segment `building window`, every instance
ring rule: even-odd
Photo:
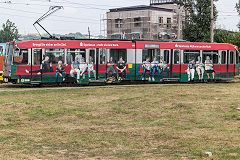
[[[111,39],[121,39],[121,34],[113,34],[115,35],[111,35]]]
[[[122,28],[122,26],[123,20],[121,19],[115,19],[115,28]]]
[[[132,34],[132,39],[141,39],[141,34],[139,33],[132,33],[131,36]]]
[[[134,19],[134,27],[141,27],[141,18],[139,17],[135,18]]]
[[[167,18],[167,28],[170,29],[171,27],[171,18]]]
[[[162,27],[163,25],[163,17],[159,17],[159,26]]]

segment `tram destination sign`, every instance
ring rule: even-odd
[[[145,48],[147,49],[151,49],[152,47],[152,49],[155,48],[153,49],[160,48],[160,44],[145,44]]]

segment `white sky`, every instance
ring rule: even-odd
[[[49,6],[55,5],[59,5],[64,6],[64,10],[60,10],[49,17],[40,23],[51,33],[57,33],[64,34],[72,32],[80,32],[86,34],[88,30],[89,25],[92,35],[100,35],[100,15],[105,14],[108,9],[111,8],[139,5],[148,5],[150,0],[84,0],[0,0],[0,24],[5,23],[7,19],[9,19],[14,22],[15,22],[20,32],[24,34],[33,33],[38,33],[35,29],[32,24],[44,13],[49,10]],[[219,12],[219,16],[216,25],[217,27],[221,27],[228,30],[237,30],[236,26],[240,20],[240,16],[238,16],[236,11],[234,7],[238,0],[219,0],[216,4]],[[11,1],[13,3],[2,3],[7,1]]]

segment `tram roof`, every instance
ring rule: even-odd
[[[167,41],[163,40],[159,41],[147,40],[124,40],[102,39],[83,39],[65,40],[44,39],[40,40],[34,40],[18,41],[16,45],[20,48],[94,48],[123,49],[157,49],[171,49],[192,50],[238,50],[238,47],[234,45],[226,43],[211,43],[195,42],[179,41],[173,40]]]

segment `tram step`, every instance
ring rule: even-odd
[[[162,81],[175,82],[180,81],[180,78],[163,78]]]
[[[89,80],[90,83],[104,83],[106,81],[104,80]]]
[[[40,81],[31,81],[31,84],[40,84],[42,82]]]

